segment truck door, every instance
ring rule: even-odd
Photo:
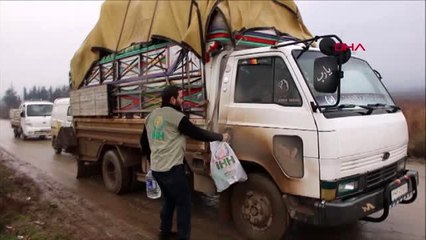
[[[292,69],[288,67],[288,61],[281,52],[271,52],[267,53],[237,56],[230,55],[222,81],[219,115],[219,124],[222,131],[228,129],[232,135],[231,145],[240,160],[262,168],[270,175],[281,192],[297,195],[319,198],[319,177],[317,133],[311,110],[298,82]]]

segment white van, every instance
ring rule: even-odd
[[[48,101],[24,101],[19,108],[19,120],[15,120],[20,124],[12,124],[13,130],[14,128],[15,137],[19,137],[19,135],[22,139],[33,138],[43,138],[50,137],[51,133],[49,123],[51,120],[51,115],[53,104]]]
[[[62,150],[62,147],[58,145],[57,138],[59,132],[62,127],[70,127],[72,124],[72,118],[70,110],[70,98],[59,98],[54,101],[51,120],[52,147],[55,149],[55,153],[59,154]]]

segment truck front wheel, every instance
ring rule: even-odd
[[[62,147],[58,146],[58,144],[55,136],[52,136],[52,146],[55,152],[55,154],[60,154],[62,151]]]
[[[258,174],[249,174],[246,182],[236,184],[233,190],[231,199],[232,211],[232,216],[237,229],[249,239],[255,240],[268,239],[281,239],[284,235],[289,225],[289,218],[288,213],[280,192],[272,181],[264,175]]]
[[[20,130],[20,138],[23,140],[27,140],[28,138],[25,134],[22,128]]]
[[[122,193],[127,191],[130,184],[130,176],[128,168],[124,167],[123,163],[118,154],[116,150],[108,150],[104,155],[102,163],[102,173],[104,184],[108,191],[112,192],[117,194]]]
[[[13,128],[14,136],[15,138],[19,138],[20,134],[17,128]]]

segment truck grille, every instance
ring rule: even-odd
[[[362,157],[349,157],[341,160],[341,167],[340,169],[341,173],[341,177],[353,175],[359,172],[367,171],[368,169],[377,168],[384,165],[383,158],[383,154],[386,150],[382,151],[375,154]],[[387,150],[390,154],[390,158],[386,161],[391,162],[396,161],[406,156],[407,148],[408,147],[405,145],[391,150]]]
[[[397,174],[397,163],[398,165],[397,161],[396,163],[371,172],[366,174],[366,188],[369,189],[379,185],[384,182],[396,176]]]

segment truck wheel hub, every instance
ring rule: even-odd
[[[246,194],[242,208],[242,212],[243,218],[249,222],[254,229],[259,230],[263,230],[267,229],[270,225],[272,221],[272,214],[271,205],[269,199],[263,194],[250,191],[249,190]]]

